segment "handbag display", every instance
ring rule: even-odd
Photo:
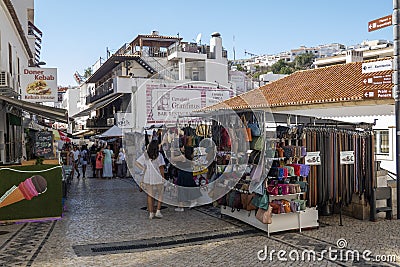
[[[282,195],[285,195],[290,194],[290,188],[289,184],[282,184],[278,185],[281,186],[282,190]],[[278,190],[279,192],[279,189]]]
[[[248,141],[252,141],[252,137],[251,130],[252,129],[248,128],[247,122],[244,115],[242,115],[241,118],[242,122],[244,127],[245,141],[250,142]]]
[[[241,198],[243,209],[248,210],[246,211],[256,210],[257,208],[253,203],[252,201],[255,196],[256,196],[255,193],[249,194],[245,193],[241,193]]]
[[[289,190],[290,194],[292,194],[301,193],[301,189],[299,184],[289,184]]]
[[[272,207],[270,206],[269,205],[267,210],[260,208],[257,210],[256,217],[259,221],[265,224],[271,224],[272,222]]]
[[[248,123],[247,127],[251,129],[251,133],[252,137],[257,137],[261,136],[261,131],[259,127],[258,123],[254,122],[256,123]]]
[[[281,200],[282,205],[284,208],[285,213],[290,213],[291,211],[291,205],[289,201],[284,199]]]
[[[273,202],[272,202],[269,204],[272,208],[272,213],[276,214],[280,214],[281,213],[281,209],[280,205]]]
[[[299,210],[306,210],[306,200],[302,200],[296,199],[297,200],[292,200],[297,203],[298,203],[299,207]]]
[[[268,185],[267,188],[267,192],[271,195],[279,195],[279,189],[277,185]]]

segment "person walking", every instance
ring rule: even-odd
[[[79,166],[80,156],[80,152],[77,146],[74,146],[72,153],[73,153],[74,157],[74,169],[77,173],[77,179],[81,178],[80,177]]]
[[[75,163],[73,150],[72,152],[69,146],[67,146],[65,150],[66,152],[66,166],[69,166],[66,168],[70,169],[71,172],[70,173],[71,180],[73,179],[74,175]]]
[[[110,149],[110,145],[107,145],[106,149],[103,150],[104,155],[103,172],[103,178],[107,178],[111,179],[113,177],[112,164],[113,151]]]
[[[96,159],[95,163],[96,175],[97,178],[102,178],[103,176],[103,162],[104,158],[103,149],[102,147],[99,147],[96,154]]]
[[[125,153],[123,148],[120,148],[120,150],[117,159],[116,163],[117,165],[117,172],[116,176],[121,178],[125,178],[126,177],[127,169],[126,158]]]
[[[86,175],[86,170],[88,162],[89,153],[86,147],[87,146],[82,146],[82,148],[80,152],[80,163],[82,167],[82,170],[83,178],[86,178],[85,173]]]
[[[165,162],[163,157],[159,151],[158,142],[157,140],[152,140],[149,144],[146,152],[143,154],[136,160],[135,165],[140,169],[144,171],[143,184],[144,189],[147,194],[147,205],[149,213],[149,219],[153,219],[154,217],[161,218],[164,216],[160,213],[163,195],[164,177],[164,172]],[[158,203],[157,204],[156,212],[154,212],[154,199],[157,199]],[[156,193],[158,194],[158,198],[154,198]]]
[[[193,170],[192,166],[193,156],[193,147],[185,146],[180,142],[180,152],[176,151],[173,153],[172,158],[173,163],[178,170],[178,176],[176,184],[178,185],[178,200],[179,206],[175,210],[183,213],[184,209],[183,207],[184,203],[189,203],[190,207],[194,207],[197,203],[197,199],[202,196],[200,190],[196,184],[193,178]]]

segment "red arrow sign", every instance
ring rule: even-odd
[[[369,22],[368,25],[368,30],[369,32],[377,30],[388,26],[392,25],[392,15],[388,15],[388,16],[383,17]]]

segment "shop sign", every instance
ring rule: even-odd
[[[340,154],[340,163],[341,165],[345,165],[354,164],[355,162],[355,158],[354,151],[341,151]]]
[[[162,86],[158,87],[152,87],[155,85],[149,85],[147,88],[146,98],[147,98],[146,104],[147,114],[147,123],[175,123],[179,116],[186,116],[192,114],[194,110],[197,110],[210,105],[229,99],[233,94],[233,90],[229,89],[217,89],[212,87],[192,85],[189,89],[187,86],[170,88]]]
[[[21,74],[21,100],[32,102],[58,102],[57,72],[57,68],[24,68]]]
[[[122,129],[127,128],[131,128],[133,127],[133,123],[132,118],[133,120],[133,114],[131,113],[116,113],[115,115],[116,125],[120,128]]]
[[[51,131],[40,131],[36,133],[35,132],[34,152],[36,157],[42,157],[46,159],[51,158],[54,156],[53,151],[53,132]]]
[[[372,99],[388,99],[393,98],[392,93],[392,89],[372,89],[370,90],[364,90],[363,92],[363,96],[365,100],[367,98]]]
[[[392,64],[393,63],[392,60],[380,60],[382,61],[377,61],[362,63],[362,72],[363,74],[368,73],[391,70],[393,69]]]
[[[386,85],[384,84],[392,85],[392,74],[387,74],[383,75],[369,75],[363,78],[363,83],[365,86],[378,85]]]
[[[210,106],[218,103],[230,98],[230,92],[228,91],[207,91],[206,94],[206,106]]]
[[[321,165],[321,162],[320,151],[315,151],[317,152],[307,152],[306,156],[305,157],[305,164],[308,165]]]

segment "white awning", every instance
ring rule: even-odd
[[[100,138],[113,137],[121,137],[122,135],[122,129],[115,125],[103,133],[99,135],[96,136]]]
[[[117,99],[123,95],[124,94],[116,94],[104,100],[102,100],[93,104],[88,108],[70,117],[75,118],[86,116],[89,116],[92,111],[96,109],[99,109],[105,106],[106,106]]]

